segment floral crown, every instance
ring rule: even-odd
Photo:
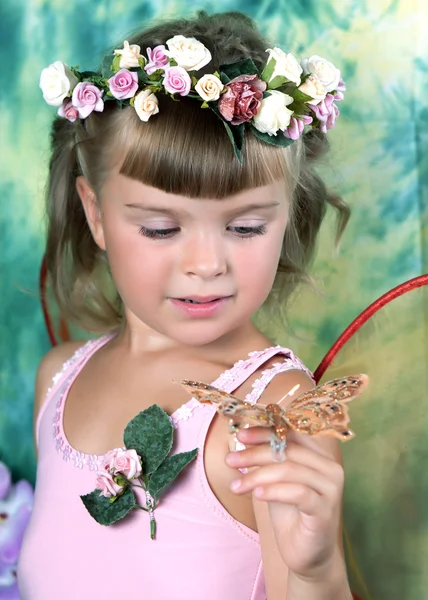
[[[169,94],[174,101],[179,96],[192,98],[201,102],[201,108],[210,108],[222,120],[237,157],[241,163],[245,129],[249,128],[258,138],[269,144],[285,147],[302,136],[305,126],[318,129],[324,133],[335,125],[339,112],[335,102],[343,100],[346,88],[339,71],[333,64],[316,55],[298,62],[294,55],[275,48],[266,50],[268,58],[261,74],[251,58],[220,67],[220,71],[197,77],[198,71],[212,61],[211,52],[195,38],[176,35],[162,45],[147,49],[147,57],[143,56],[139,45],[131,45],[125,40],[123,48],[114,50],[114,59],[110,54],[105,57],[100,74],[92,71],[81,71],[58,60],[43,70],[39,81],[45,101],[50,105],[59,106],[58,114],[70,121],[86,118],[93,111],[103,112],[105,102],[114,100],[121,107],[130,104],[143,122],[159,112],[157,93]]]

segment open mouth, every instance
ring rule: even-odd
[[[215,299],[199,301],[190,299],[179,299],[181,302],[193,304],[207,304],[215,302],[222,299],[223,298],[213,298]]]

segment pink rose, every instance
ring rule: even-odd
[[[58,115],[65,118],[71,122],[75,121],[79,115],[78,110],[73,106],[71,98],[65,101],[59,108],[57,112]]]
[[[159,45],[152,49],[147,47],[147,54],[149,61],[144,68],[148,75],[150,75],[154,72],[159,69],[164,69],[164,67],[168,65],[168,57],[164,54],[165,49],[165,45]]]
[[[344,79],[340,79],[339,83],[336,89],[334,96],[334,100],[337,101],[342,101],[344,98],[344,93],[346,90],[346,86],[343,80]]]
[[[121,100],[131,98],[134,96],[138,89],[138,76],[136,72],[132,72],[124,68],[120,70],[112,77],[108,81],[111,92],[115,98]]]
[[[320,130],[324,133],[333,128],[335,124],[336,120],[340,113],[339,109],[337,107],[334,103],[335,97],[331,94],[327,94],[324,100],[323,100],[317,105],[308,104],[309,108],[313,111],[316,117],[320,123]]]
[[[102,99],[103,92],[90,82],[79,82],[73,90],[72,101],[73,106],[77,108],[80,118],[85,118],[93,111],[103,112],[104,107],[104,103]]]
[[[186,96],[189,92],[191,87],[191,79],[187,72],[184,68],[179,66],[165,68],[164,74],[165,73],[163,84],[167,92],[174,94],[178,93],[182,96]]]
[[[141,467],[141,461],[135,450],[116,449],[107,453],[104,462],[104,468],[113,475],[122,474],[126,479],[130,480],[140,475],[142,470]]]
[[[264,92],[266,88],[266,83],[262,81],[255,75],[242,75],[235,78],[226,85],[227,92],[222,94],[218,102],[218,107],[221,114],[225,120],[231,122],[232,125],[238,125],[244,122],[250,121],[259,111]]]
[[[97,471],[97,480],[96,489],[100,490],[100,495],[108,498],[119,495],[123,490],[123,486],[117,484],[113,479],[112,475],[107,471]]]
[[[296,140],[301,137],[305,126],[311,124],[313,120],[309,115],[303,115],[298,118],[292,117],[290,121],[290,125],[283,132],[286,137],[291,139]]]

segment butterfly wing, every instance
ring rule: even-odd
[[[185,390],[200,402],[205,403],[211,403],[216,406],[218,412],[228,418],[234,428],[244,428],[252,426],[259,426],[268,427],[272,426],[272,421],[264,406],[256,404],[250,404],[210,385],[197,381],[183,380],[181,384]]]
[[[369,379],[366,374],[347,376],[328,381],[300,395],[284,409],[284,417],[289,427],[298,432],[309,435],[323,435],[336,438],[344,442],[353,438],[355,434],[348,428],[349,419],[347,403],[354,399],[367,388]]]

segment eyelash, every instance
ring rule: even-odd
[[[154,229],[150,229],[142,226],[138,229],[140,234],[150,239],[167,239],[172,237],[180,231],[180,228]],[[244,238],[249,238],[265,234],[266,232],[266,228],[264,224],[256,227],[233,226],[228,228],[229,231],[233,229],[237,237]]]

